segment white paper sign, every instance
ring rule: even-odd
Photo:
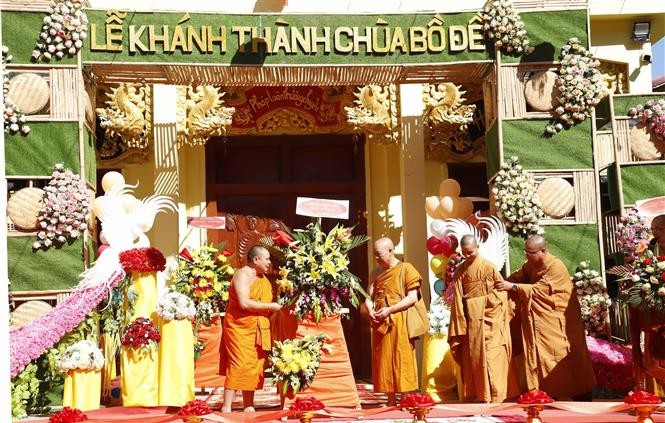
[[[349,219],[349,200],[341,200],[323,199],[304,197],[297,197],[296,214],[305,216],[318,217],[324,217],[340,219]]]

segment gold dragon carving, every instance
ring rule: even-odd
[[[461,87],[451,83],[442,83],[434,85],[428,84],[423,85],[423,100],[425,104],[425,120],[430,138],[426,142],[426,156],[430,159],[437,159],[446,160],[450,159],[461,160],[467,160],[477,154],[477,149],[468,135],[468,126],[473,122],[476,111],[476,105],[464,105],[465,100],[464,95],[467,91],[462,91]]]
[[[185,145],[195,146],[204,145],[210,137],[225,134],[226,130],[232,123],[232,117],[235,111],[234,107],[224,107],[222,98],[225,93],[212,86],[177,86],[176,137],[179,148]]]
[[[149,85],[134,83],[121,83],[116,87],[111,88],[111,92],[105,93],[109,99],[105,104],[109,107],[96,109],[97,113],[100,118],[100,125],[112,135],[118,134],[129,148],[146,149],[152,141],[151,112],[151,90]]]
[[[355,130],[361,131],[367,133],[369,139],[382,144],[395,144],[399,139],[399,134],[396,86],[393,84],[385,86],[373,85],[368,85],[361,87],[354,94],[355,98],[353,107],[345,107],[349,124],[353,125]]]

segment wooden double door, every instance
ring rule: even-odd
[[[285,135],[281,136],[246,136],[215,138],[209,140],[206,147],[206,191],[208,216],[226,216],[226,230],[208,230],[208,241],[216,243],[224,241],[235,254],[235,266],[244,265],[246,251],[263,236],[285,225],[290,228],[304,228],[312,218],[295,214],[296,197],[305,197],[350,200],[349,220],[322,219],[323,229],[328,230],[338,223],[348,226],[355,226],[354,234],[366,233],[364,137],[349,135],[322,135],[300,136]],[[359,376],[371,375],[369,324],[366,317],[352,307],[349,320],[343,319],[346,340],[355,374]],[[361,278],[366,288],[368,272],[366,245],[350,251],[350,271]]]

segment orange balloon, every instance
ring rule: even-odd
[[[440,183],[439,190],[439,195],[442,197],[449,196],[454,197],[458,197],[461,192],[461,188],[459,184],[456,180],[452,179],[446,179]]]
[[[459,200],[459,217],[463,219],[465,219],[473,213],[473,207],[474,209],[473,201],[468,198],[464,197],[461,197],[457,200]]]

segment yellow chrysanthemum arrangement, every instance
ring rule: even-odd
[[[281,389],[281,393],[290,397],[311,384],[319,367],[322,354],[330,352],[330,338],[324,334],[312,336],[308,335],[301,339],[293,339],[282,342],[277,341],[271,352],[269,371],[274,375],[273,381]]]

